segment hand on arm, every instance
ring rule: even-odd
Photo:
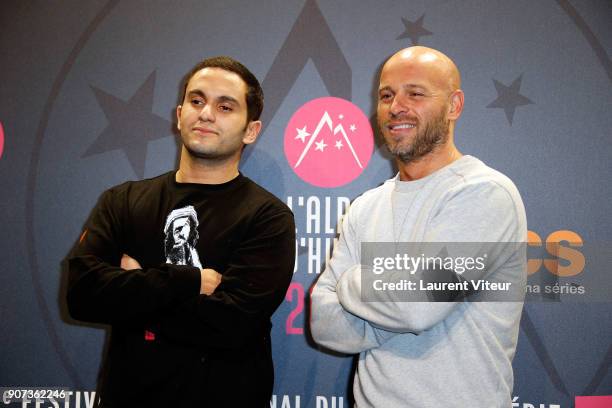
[[[221,281],[221,274],[210,268],[200,269],[200,275],[201,281],[200,290],[200,294],[211,295],[219,285]],[[126,254],[123,254],[121,260],[120,267],[127,271],[131,270],[142,269],[140,264],[138,261]]]
[[[422,242],[492,243],[517,242],[523,239],[523,234],[520,230],[514,202],[506,190],[491,182],[463,188],[448,197],[436,215],[429,223]],[[351,313],[366,320],[375,327],[398,333],[418,333],[428,329],[441,322],[458,306],[459,302],[422,302],[422,292],[415,292],[413,296],[420,296],[415,302],[403,297],[403,301],[371,302],[365,303],[361,301],[361,290],[362,278],[360,270],[353,269],[342,275],[338,281],[337,292],[342,306]],[[500,264],[497,259],[488,259],[487,265],[494,268]],[[486,273],[495,273],[493,269],[488,269]],[[406,292],[404,296],[410,296],[410,292]],[[424,272],[419,270],[416,275]],[[496,244],[498,248],[503,244]]]
[[[199,269],[188,266],[162,265],[142,269],[140,263],[129,257],[124,258],[126,233],[124,227],[128,221],[124,216],[125,195],[109,190],[103,194],[86,223],[86,231],[67,257],[65,264],[67,268],[68,276],[67,307],[72,317],[78,320],[109,324],[122,324],[136,326],[144,325],[152,321],[164,311],[171,309],[186,299],[198,295],[200,286]]]
[[[333,256],[328,263],[326,268],[316,283],[311,295],[311,329],[314,340],[318,343],[333,350],[345,353],[358,353],[378,346],[395,334],[374,328],[364,319],[348,312],[340,303],[336,287],[339,279],[343,276],[354,271],[358,273],[360,266],[359,244],[352,229],[349,209],[342,222],[340,238],[334,248]],[[358,296],[355,301],[361,302]]]
[[[200,294],[207,295],[212,295],[221,282],[222,275],[210,268],[200,269],[201,283],[200,290]]]
[[[206,296],[198,296],[187,300],[162,318],[160,327],[162,334],[177,342],[222,348],[243,349],[257,339],[261,340],[269,330],[269,318],[283,300],[291,279],[294,264],[295,242],[295,227],[292,214],[287,210],[280,210],[276,207],[270,209],[254,219],[243,239],[233,251],[227,267],[223,272],[223,280],[213,269],[204,270],[203,283],[210,295]]]
[[[120,266],[123,269],[129,271],[129,270],[142,269],[140,263],[133,258],[126,254],[123,254],[121,259]]]

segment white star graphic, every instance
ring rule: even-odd
[[[298,139],[302,141],[302,143],[304,143],[307,136],[310,136],[310,132],[309,134],[306,130],[306,125],[301,129],[296,128],[296,130],[298,133],[295,139]]]
[[[345,115],[341,114],[337,117],[341,120],[345,117],[343,116]]]
[[[343,146],[343,144],[341,140],[337,140],[335,144],[335,146],[337,149],[341,149]]]
[[[353,124],[351,124],[349,128],[350,130],[354,132],[356,130],[356,126]]]
[[[325,147],[328,145],[324,143],[324,140],[322,140],[320,141],[315,143],[316,145],[316,146],[315,150],[319,150],[323,152]]]

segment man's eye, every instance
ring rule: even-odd
[[[424,96],[424,94],[419,92],[412,92],[410,95],[410,96],[415,97],[420,97]]]
[[[229,106],[224,105],[220,105],[219,109],[224,112],[231,112],[233,109]]]
[[[191,102],[194,105],[200,105],[204,103],[201,99],[192,99]]]
[[[380,93],[379,98],[381,101],[385,101],[391,99],[392,95],[390,94],[381,94]]]

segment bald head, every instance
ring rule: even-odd
[[[425,47],[416,46],[404,49],[391,56],[385,63],[381,71],[378,95],[377,117],[381,131],[390,150],[402,163],[414,162],[424,157],[450,157],[457,153],[453,140],[455,121],[461,116],[464,100],[459,71],[451,59],[439,51]]]
[[[383,73],[386,67],[419,66],[428,70],[431,74],[430,79],[449,93],[461,88],[461,80],[459,70],[453,61],[447,56],[441,52],[431,48],[420,46],[415,46],[400,50],[388,59],[383,67]]]

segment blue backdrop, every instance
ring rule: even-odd
[[[460,151],[476,156],[515,180],[526,205],[531,240],[536,248],[555,242],[581,242],[585,248],[609,248],[611,243],[612,155],[612,65],[609,55],[612,44],[612,3],[606,0],[382,1],[319,0],[281,1],[101,1],[3,2],[0,6],[0,48],[2,55],[0,97],[0,218],[3,228],[0,267],[0,386],[56,386],[84,392],[94,391],[107,330],[71,322],[64,310],[60,262],[79,233],[84,220],[104,189],[127,180],[154,176],[177,166],[177,142],[173,131],[180,78],[198,61],[212,55],[232,55],[250,68],[262,82],[266,96],[263,133],[256,145],[245,150],[241,171],[291,205],[296,216],[298,259],[291,289],[274,318],[273,339],[277,382],[272,407],[348,407],[353,358],[320,352],[308,337],[307,323],[308,290],[322,268],[335,235],[335,224],[349,201],[395,174],[378,138],[368,164],[353,182],[333,188],[318,187],[299,178],[284,152],[286,126],[296,111],[311,99],[328,96],[345,98],[373,119],[378,71],[383,61],[396,50],[418,43],[440,49],[454,59],[462,73],[467,105],[455,131]],[[572,407],[577,395],[612,395],[612,313],[609,268],[589,269],[590,252],[577,246],[587,264],[564,275],[558,271],[572,262],[553,251],[543,252],[548,259],[562,258],[558,266],[548,267],[534,259],[532,278],[567,285],[588,277],[604,288],[597,297],[575,297],[563,302],[534,302],[526,304],[514,366],[516,406]]]

